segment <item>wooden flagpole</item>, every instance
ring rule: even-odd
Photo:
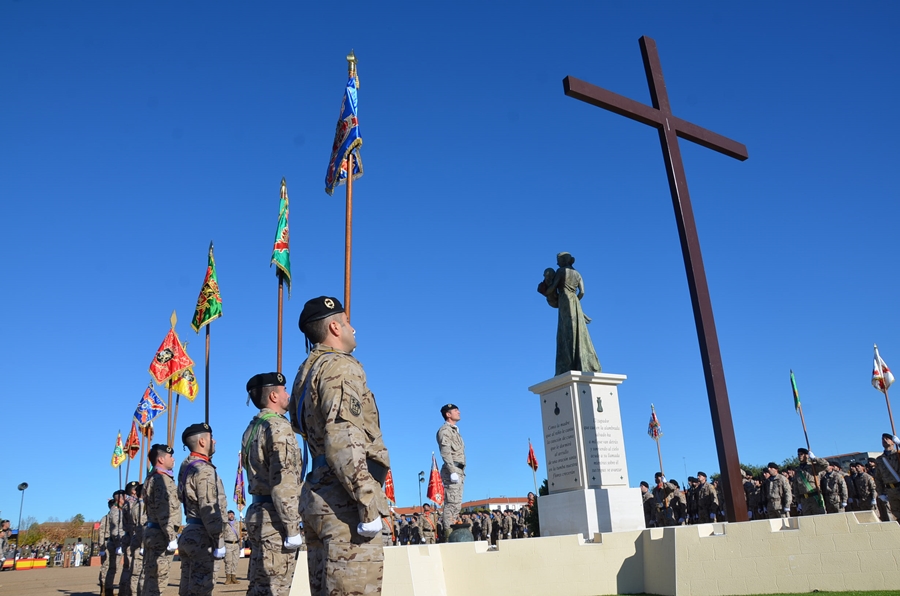
[[[130,449],[129,449],[125,451],[126,459],[126,465],[125,482],[127,485],[129,477],[130,473],[130,463],[131,459],[130,454]]]
[[[659,462],[660,466],[660,471],[663,475],[665,477],[662,458],[661,456],[660,439],[658,436],[655,440],[657,445]]]
[[[897,436],[897,433],[895,429],[894,419],[893,418],[888,393],[887,387],[883,391],[886,401],[887,408],[891,425],[892,433],[895,436]]]
[[[284,283],[283,272],[278,268],[278,286],[277,309],[277,366],[276,371],[280,373],[282,370],[282,351],[283,329],[283,295]]]
[[[205,346],[205,424],[209,424],[210,389],[209,387],[210,379],[210,368],[209,364],[210,360],[210,332],[211,322],[206,325]]]
[[[139,473],[139,482],[143,483],[144,480],[143,469],[145,457],[145,448],[146,438],[143,433],[139,431],[140,437],[140,452]]]
[[[351,276],[352,234],[352,200],[353,170],[353,153],[349,152],[347,160],[346,205],[345,228],[345,260],[344,283],[344,308],[348,318],[350,318]]]
[[[175,408],[173,416],[172,435],[170,446],[173,446],[174,441],[177,430],[177,420],[179,408],[180,398],[180,394],[175,394]],[[171,384],[171,378],[170,381]]]

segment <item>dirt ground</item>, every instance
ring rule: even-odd
[[[0,572],[0,596],[99,596],[99,586],[98,577],[100,567],[82,567],[75,568],[51,568],[28,570],[6,571]],[[240,583],[236,585],[224,585],[224,570],[215,587],[214,594],[245,594],[247,587],[248,558],[240,558],[238,562],[238,570],[237,577]],[[181,572],[180,562],[176,561],[171,565],[169,587],[163,596],[175,596],[178,592],[177,582]]]

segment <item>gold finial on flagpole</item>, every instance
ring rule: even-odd
[[[359,87],[359,79],[357,71],[357,59],[352,48],[351,51],[346,57],[348,64],[348,70],[349,76],[355,78],[357,90]]]
[[[173,312],[170,318],[171,325],[173,329],[175,328],[177,321],[176,311],[174,309]]]

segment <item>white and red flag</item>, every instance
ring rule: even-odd
[[[878,350],[877,345],[875,345],[874,352],[874,361],[872,377],[872,383],[873,387],[882,392],[886,392],[887,390],[894,381],[894,377],[889,368],[881,357]]]

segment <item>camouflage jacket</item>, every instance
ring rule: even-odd
[[[776,511],[780,512],[790,508],[792,501],[792,492],[790,483],[787,477],[780,473],[767,480],[765,485],[766,497],[766,507],[771,511]]]
[[[166,473],[154,469],[144,484],[144,500],[148,522],[158,524],[170,542],[177,537],[175,527],[181,525],[181,509],[177,494],[177,489],[174,479]]]
[[[220,548],[224,546],[223,528],[226,521],[226,513],[227,505],[223,504],[225,497],[225,491],[221,480],[216,472],[215,466],[205,457],[192,453],[181,464],[178,476],[178,485],[179,497],[183,504],[185,518],[199,519],[212,542]]]
[[[463,474],[466,462],[464,448],[464,442],[456,425],[445,422],[437,431],[436,438],[443,461],[451,473]]]

